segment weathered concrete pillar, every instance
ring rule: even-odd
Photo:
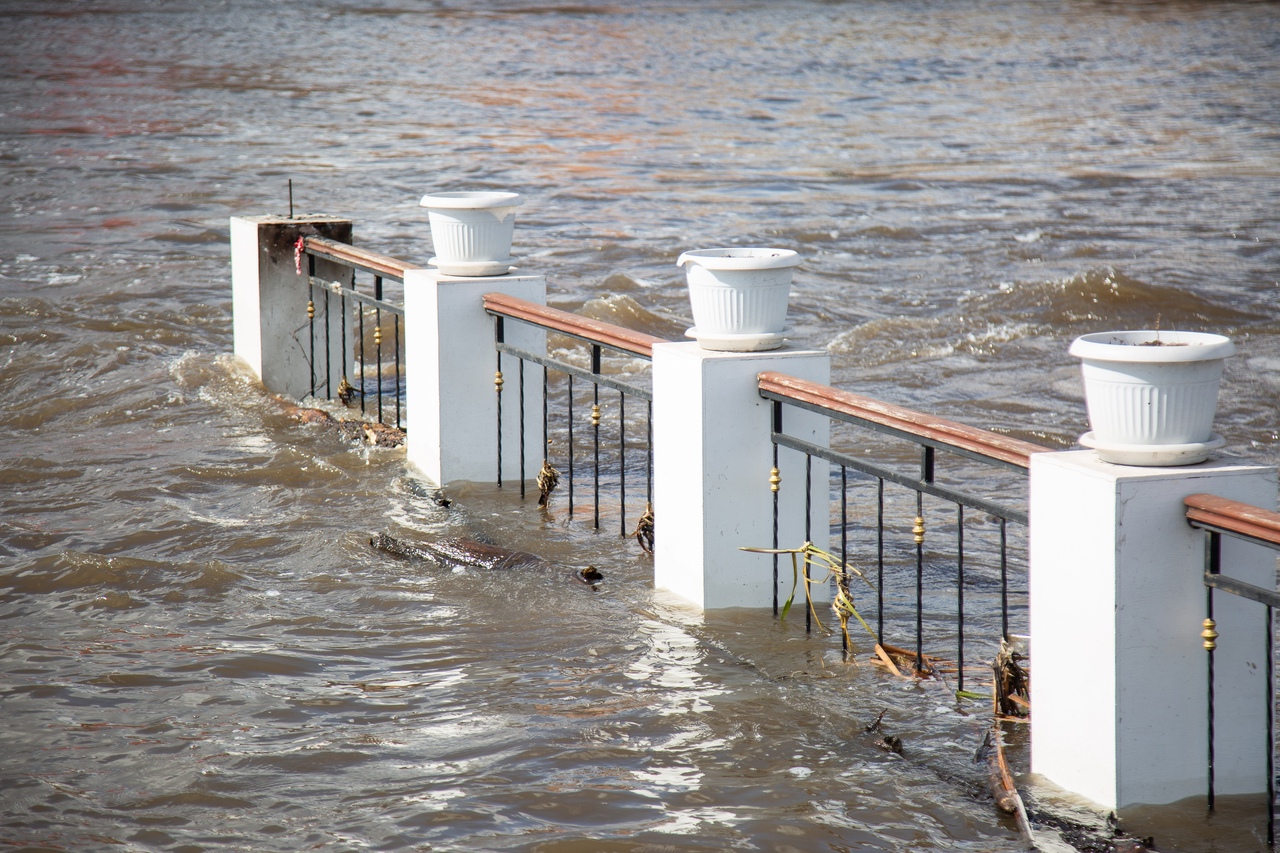
[[[1110,810],[1136,804],[1166,804],[1207,792],[1207,657],[1201,636],[1206,601],[1204,533],[1188,526],[1183,498],[1201,491],[1271,509],[1276,504],[1277,486],[1275,469],[1226,459],[1180,468],[1128,467],[1101,462],[1093,450],[1034,454],[1030,470],[1030,580],[1032,771]],[[1215,661],[1217,688],[1216,780],[1218,793],[1265,792],[1265,670],[1271,663],[1265,647],[1263,608],[1221,592],[1214,596],[1219,638]],[[1223,537],[1223,573],[1268,588],[1275,587],[1275,552]]]
[[[778,371],[824,384],[829,381],[830,359],[825,351],[785,350],[751,353],[711,352],[694,342],[658,343],[653,348],[653,418],[654,504],[658,519],[655,561],[655,585],[673,592],[702,608],[771,607],[775,596],[771,556],[740,551],[741,546],[769,548],[772,544],[773,496],[768,485],[773,461],[770,403],[759,396],[756,376],[763,371]],[[780,454],[779,547],[797,547],[805,541],[805,470],[803,454],[784,449]],[[827,462],[813,459],[810,494],[810,540],[825,549],[829,541],[829,491]],[[820,446],[829,444],[829,420],[816,414],[790,409],[784,413],[784,431]],[[778,600],[784,602],[792,590],[791,558],[784,556],[779,561]],[[830,600],[825,586],[816,590],[818,600]]]
[[[352,222],[325,216],[293,217],[231,217],[230,224],[232,267],[234,352],[252,368],[268,390],[298,399],[308,396],[314,386],[317,397],[336,394],[339,378],[353,374],[353,353],[342,350],[340,326],[345,324],[347,342],[353,341],[353,317],[336,317],[338,300],[315,297],[315,324],[308,321],[308,302],[313,299],[307,280],[307,263],[304,256],[300,274],[295,259],[295,244],[299,236],[319,236],[345,243],[352,243]],[[352,272],[339,264],[317,260],[316,277],[331,280],[348,280]],[[327,345],[324,324],[331,319]],[[330,301],[336,316],[329,317]]]
[[[433,269],[413,269],[405,273],[405,390],[408,415],[407,460],[438,485],[459,481],[495,482],[498,475],[498,393],[496,389],[497,356],[494,347],[495,320],[483,309],[483,295],[494,291],[544,305],[546,301],[546,277],[515,273],[490,277],[452,277]],[[545,438],[542,420],[542,367],[525,364],[524,421],[525,465],[520,469],[520,412],[519,367],[516,357],[502,357],[502,479],[505,484],[535,478],[544,458]],[[546,332],[522,323],[505,322],[505,341],[539,356],[546,354]]]

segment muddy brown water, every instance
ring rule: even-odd
[[[972,760],[984,720],[981,704],[957,705],[943,685],[899,683],[873,667],[843,664],[837,641],[753,610],[697,616],[653,589],[649,559],[610,528],[598,533],[555,501],[550,516],[485,483],[453,489],[447,509],[405,468],[401,451],[353,447],[288,417],[232,357],[227,217],[286,212],[290,178],[297,210],[350,216],[360,245],[420,263],[433,254],[419,196],[430,189],[501,188],[523,192],[514,254],[549,279],[552,304],[674,338],[690,324],[676,256],[683,250],[731,243],[791,247],[802,253],[790,315],[794,340],[831,351],[835,385],[1062,448],[1087,429],[1070,339],[1085,332],[1149,326],[1222,331],[1236,339],[1217,424],[1233,455],[1277,462],[1280,107],[1280,10],[1274,3],[1102,2],[467,3],[30,0],[0,7],[0,435],[0,842],[22,850],[922,850],[1024,850],[1014,825],[995,813]],[[382,529],[402,535],[468,535],[607,572],[599,592],[548,573],[438,572],[373,553],[367,538]],[[1126,811],[1125,827],[1169,850],[1260,850],[1257,803]],[[1091,822],[1096,816],[1023,775],[1034,808]],[[905,753],[886,752],[862,729],[883,710]],[[975,566],[974,611],[991,598],[990,578]],[[1025,730],[1013,729],[1011,759],[1026,771]],[[998,630],[988,610],[970,617],[987,640]],[[1062,849],[1047,825],[1039,844]]]

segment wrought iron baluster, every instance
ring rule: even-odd
[[[333,397],[332,370],[331,359],[332,352],[331,341],[331,329],[330,331],[332,313],[331,309],[332,291],[328,288],[324,288],[324,342],[326,369],[325,381],[326,399],[331,401]]]
[[[772,548],[776,551],[779,547],[779,490],[781,481],[779,467],[779,447],[775,440],[772,447],[772,467],[770,477],[770,486],[772,493]],[[779,576],[779,555],[775,552],[772,556],[773,595],[773,614],[777,617],[779,610],[778,594]],[[783,415],[782,404],[775,400],[772,404],[772,413],[773,431],[775,436],[782,433]]]
[[[340,367],[341,379],[339,386],[340,400],[342,395],[346,394],[346,389],[348,385],[348,377],[346,371],[346,360],[348,356],[346,326],[348,317],[347,308],[346,288],[343,288],[340,298],[340,341],[341,363]],[[353,287],[355,275],[354,269],[349,276]]]
[[[848,486],[847,479],[847,466],[841,465],[841,482],[840,503],[841,511],[840,516],[841,522],[840,526],[841,554],[842,567],[847,567],[848,562],[847,511],[847,490]],[[845,579],[847,588],[847,573]]]
[[[574,374],[568,374],[568,428],[568,446],[567,457],[569,514],[570,519],[574,514]]]
[[[964,691],[964,668],[965,664],[964,651],[964,505],[957,502],[957,628],[958,690]]]
[[[1211,814],[1215,808],[1216,793],[1215,740],[1216,733],[1215,706],[1215,655],[1217,635],[1214,617],[1214,588],[1206,585],[1206,616],[1201,634],[1207,655],[1207,809]],[[1206,540],[1206,574],[1217,575],[1220,571],[1220,535],[1214,531],[1209,531]],[[1268,692],[1268,702],[1273,701],[1272,694]],[[1268,707],[1268,717],[1272,717],[1273,711]]]
[[[878,485],[877,496],[877,641],[882,647],[884,643],[884,588],[885,524],[884,511],[885,507],[884,496],[885,479],[877,478]]]
[[[653,496],[652,490],[653,478],[652,402],[651,400],[647,401],[646,425],[646,501],[652,508]]]
[[[917,671],[923,671],[923,620],[922,616],[923,606],[923,563],[925,531],[923,513],[923,492],[916,491],[916,516],[912,531],[915,544],[916,558],[916,647],[915,651]]]
[[[315,257],[308,253],[308,273],[309,295],[307,311],[310,347],[310,396],[314,399],[316,390],[316,367],[315,346],[316,336],[314,328],[315,314],[314,288],[310,286],[310,282],[314,281],[315,275]]]
[[[550,456],[550,448],[551,442],[549,428],[549,406],[548,402],[549,378],[549,370],[544,364],[542,374],[542,430],[544,462],[549,462]]]
[[[840,516],[841,568],[840,583],[844,593],[852,602],[848,573],[848,547],[847,532],[848,528],[847,513],[847,466],[841,464]],[[842,632],[842,652],[846,659],[850,652],[848,634],[847,630]]]
[[[812,456],[806,453],[805,460],[805,541],[809,543],[812,539],[811,524],[812,510],[811,506],[812,490]],[[812,626],[812,607],[808,606],[811,578],[809,561],[806,557],[804,564],[804,574],[806,609],[806,633],[810,633]]]
[[[403,429],[401,410],[402,378],[401,351],[401,342],[400,338],[403,316],[397,316],[395,320],[395,383],[396,417],[396,425],[397,429]]]
[[[591,418],[593,431],[593,453],[594,457],[593,478],[593,501],[594,505],[593,528],[598,530],[600,525],[600,455],[599,428],[601,416],[599,401],[599,384],[593,381],[593,401]],[[594,343],[591,348],[591,371],[593,375],[599,375],[601,371],[601,347]]]
[[[1008,643],[1011,639],[1009,627],[1008,590],[1008,559],[1007,536],[1007,519],[1000,517],[1000,565],[1001,589],[1002,638]]]
[[[1264,699],[1266,703],[1265,709],[1267,750],[1267,786],[1268,809],[1267,840],[1268,847],[1275,848],[1275,749],[1274,720],[1274,627],[1273,608],[1269,605],[1265,605],[1265,635],[1266,687]]]
[[[520,497],[523,502],[526,496],[526,484],[525,479],[526,461],[525,408],[525,389],[524,358],[519,358],[518,363],[518,455],[519,466],[517,475],[520,485]]]
[[[502,434],[502,390],[504,382],[502,371],[502,355],[501,350],[496,350],[496,368],[494,380],[496,395],[497,428],[496,441],[497,471],[497,487],[501,489],[503,485],[502,474],[502,451],[503,447]],[[504,318],[498,315],[495,319],[495,341],[502,344],[505,339]]]
[[[356,307],[359,344],[358,342],[360,364],[359,381],[361,413],[363,418],[366,414],[366,399],[367,395],[366,374],[367,365],[365,351],[365,335],[364,326],[365,308],[363,303],[357,302]]]
[[[626,427],[625,404],[625,394],[619,390],[618,397],[619,415],[620,464],[619,471],[620,511],[620,533],[624,538],[626,535]]]
[[[913,534],[916,550],[916,671],[923,671],[923,587],[925,527],[923,513],[923,491],[916,490],[916,506],[917,512],[913,530]],[[932,447],[921,447],[921,480],[928,485],[934,482],[934,473],[935,453]]]
[[[375,324],[374,337],[377,361],[376,375],[377,379],[377,419],[379,423],[383,421],[382,363],[382,341],[380,320],[381,316],[381,307],[375,307]],[[381,301],[383,297],[383,280],[381,276],[375,276],[375,298]]]

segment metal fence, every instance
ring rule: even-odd
[[[1268,665],[1264,667],[1266,683],[1265,733],[1262,741],[1266,756],[1267,808],[1267,844],[1274,849],[1275,843],[1274,623],[1273,612],[1280,604],[1280,596],[1274,588],[1263,588],[1223,574],[1222,537],[1227,536],[1280,552],[1280,513],[1207,494],[1194,494],[1185,499],[1188,521],[1191,525],[1206,532],[1206,552],[1204,581],[1206,589],[1206,613],[1201,634],[1208,657],[1207,701],[1208,705],[1207,806],[1211,812],[1215,804],[1215,706],[1216,700],[1214,663],[1218,637],[1214,611],[1215,592],[1225,593],[1258,603],[1264,608],[1263,628]]]
[[[636,534],[647,548],[652,545],[652,389],[643,384],[647,370],[635,371],[635,361],[652,362],[652,346],[664,339],[494,292],[484,295],[484,308],[495,319],[495,385],[499,395],[498,418],[498,485],[502,486],[502,396],[507,385],[503,356],[515,358],[519,427],[518,452],[522,472],[529,452],[525,420],[526,364],[541,366],[542,430],[547,446],[537,450],[543,454],[543,468],[538,480],[544,502],[558,481],[563,468],[570,516],[575,512],[576,492],[581,481],[590,477],[593,527],[600,529],[603,488],[617,488],[620,532],[625,536]],[[557,335],[566,346],[548,349],[548,354],[531,352],[507,342],[507,323],[525,323]],[[628,515],[628,494],[635,495],[642,477],[645,511]],[[562,417],[552,414],[550,400],[562,400],[566,406]],[[628,416],[628,400],[639,401],[640,417]],[[609,433],[617,438],[616,450],[609,446]],[[521,498],[527,496],[523,479],[520,484]],[[636,519],[634,532],[629,525],[629,518]],[[613,399],[612,407],[602,393]]]
[[[312,236],[300,238],[295,254],[299,269],[304,255],[307,263],[307,279],[311,294],[307,310],[310,329],[311,396],[329,400],[338,399],[344,406],[354,406],[357,397],[362,415],[389,426],[405,429],[402,343],[404,336],[404,306],[387,300],[385,290],[387,281],[402,285],[405,271],[417,267],[335,241]],[[316,258],[341,265],[348,271],[343,281],[316,277]],[[331,338],[337,335],[342,364],[333,365]],[[324,340],[323,364],[317,363],[316,339]],[[359,290],[358,274],[371,279]],[[323,334],[316,333],[317,323],[323,326]]]
[[[833,464],[832,487],[839,505],[833,526],[838,529],[840,562],[851,564],[850,534],[874,548],[874,557],[859,562],[874,564],[876,642],[886,647],[886,619],[895,615],[885,597],[888,586],[903,581],[889,570],[893,565],[904,569],[913,588],[914,658],[917,670],[925,670],[926,565],[931,561],[951,569],[954,600],[954,638],[958,687],[963,692],[966,658],[966,593],[975,582],[969,575],[974,549],[965,536],[976,514],[994,519],[998,537],[992,549],[998,572],[998,604],[1001,637],[1011,639],[1011,594],[1020,597],[1025,610],[1025,562],[1020,568],[1018,589],[1010,584],[1009,522],[1026,527],[1025,485],[1030,456],[1047,448],[781,374],[767,371],[759,376],[760,395],[772,403],[774,456],[774,548],[778,549],[778,450],[784,447],[805,454],[806,495],[811,488],[812,460],[818,458]],[[838,425],[856,428],[840,435],[846,449],[823,448],[787,434],[785,412],[790,408],[819,413]],[[886,517],[887,487],[902,487],[915,508],[905,567],[886,539],[892,528]],[[954,507],[953,547],[948,555],[927,547],[926,496]],[[873,487],[875,507],[874,545],[867,541],[866,525],[850,521],[850,490],[860,484]],[[902,464],[909,455],[866,440],[867,432],[914,447],[915,471]],[[939,470],[943,459],[967,465],[969,470],[948,479]],[[1024,492],[1019,506],[1006,502],[1010,489]],[[984,479],[989,485],[984,494],[972,486]],[[775,554],[775,613],[777,609],[777,558]]]

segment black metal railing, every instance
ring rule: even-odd
[[[1214,611],[1214,592],[1223,592],[1260,604],[1264,609],[1263,629],[1266,655],[1265,676],[1265,731],[1267,806],[1267,844],[1274,849],[1275,841],[1274,625],[1273,614],[1276,607],[1280,607],[1280,596],[1274,587],[1265,588],[1222,574],[1222,537],[1226,536],[1280,552],[1280,513],[1207,494],[1194,494],[1185,499],[1188,523],[1207,533],[1204,582],[1206,589],[1206,613],[1201,634],[1208,658],[1207,709],[1208,713],[1207,804],[1211,812],[1215,805],[1215,745],[1216,727],[1215,654],[1219,637]]]
[[[298,248],[299,267],[304,253],[307,260],[307,279],[312,295],[307,307],[310,330],[311,395],[353,406],[357,396],[362,416],[401,429],[405,428],[403,363],[404,307],[388,300],[384,291],[387,281],[403,285],[404,272],[417,266],[320,237],[301,237]],[[339,265],[347,270],[343,281],[316,276],[316,259]],[[358,289],[357,273],[372,277],[364,292]],[[342,363],[334,367],[332,336],[339,336],[337,351]],[[316,342],[322,337],[324,344],[323,365],[317,363]],[[316,323],[323,324],[323,335],[316,332]],[[355,376],[348,375],[348,360]],[[350,329],[353,340],[346,340]],[[390,336],[383,331],[389,325]]]
[[[774,493],[774,549],[778,549],[778,451],[784,447],[805,454],[805,496],[812,490],[812,460],[816,457],[834,465],[832,488],[838,499],[839,560],[849,565],[849,491],[851,478],[875,484],[876,502],[875,553],[876,641],[885,648],[887,566],[893,561],[886,535],[886,483],[902,487],[915,499],[908,562],[914,570],[914,657],[917,670],[924,670],[924,634],[926,558],[926,495],[955,506],[954,590],[957,690],[964,691],[966,616],[965,591],[973,582],[965,575],[974,549],[966,544],[967,509],[988,515],[997,522],[998,540],[994,547],[998,567],[1000,635],[1007,641],[1011,638],[1010,611],[1009,521],[1026,528],[1025,496],[1020,507],[1009,503],[1004,495],[1010,485],[992,487],[986,495],[972,489],[973,470],[947,481],[939,476],[939,456],[953,457],[969,467],[977,463],[988,480],[992,470],[1016,474],[1016,488],[1024,492],[1030,456],[1047,448],[779,373],[767,372],[758,376],[760,395],[772,403],[774,466],[771,482]],[[856,438],[857,448],[848,452],[821,446],[787,434],[783,414],[788,407],[816,413],[842,424],[915,445],[919,467],[904,470],[902,453],[896,466],[883,461],[892,453],[873,458],[867,445]],[[808,523],[811,508],[806,504],[806,539],[811,539]],[[774,555],[776,614],[778,556]],[[1016,592],[1025,600],[1025,586]]]
[[[637,532],[643,533],[644,524],[652,525],[652,390],[632,380],[627,369],[607,369],[605,359],[608,354],[621,355],[629,363],[652,360],[652,346],[664,339],[498,293],[484,295],[484,308],[495,319],[496,385],[499,397],[497,430],[498,452],[498,486],[502,485],[504,356],[516,358],[519,471],[525,471],[527,448],[525,363],[541,366],[542,434],[547,446],[543,451],[543,471],[558,474],[553,462],[560,461],[565,467],[569,514],[575,512],[575,489],[583,474],[579,456],[588,457],[594,527],[600,529],[602,488],[617,485],[621,534],[630,535],[627,510],[628,480],[644,475],[645,512],[636,514]],[[507,341],[507,323],[523,323],[561,336],[585,350],[581,363],[523,349]],[[616,480],[612,485],[605,482],[606,472],[613,473],[615,460],[602,458],[602,427],[608,407],[602,400],[602,389],[616,393],[616,417],[611,418],[617,439]],[[643,403],[643,438],[633,437],[637,427],[628,423],[627,402],[630,397]],[[552,420],[549,400],[562,395],[566,405],[563,424]],[[583,402],[589,404],[588,447],[579,447]],[[628,459],[628,451],[642,453],[642,473]],[[558,445],[564,448],[563,454],[552,454],[551,447]],[[527,497],[523,476],[520,482],[521,498]],[[588,383],[585,395],[574,380]]]

